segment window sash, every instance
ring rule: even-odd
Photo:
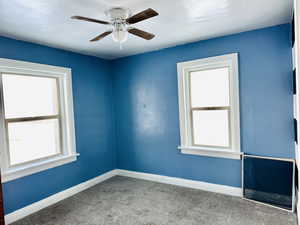
[[[232,146],[232,142],[231,121],[231,115],[230,117],[231,111],[231,89],[230,74],[228,74],[229,84],[229,91],[228,89],[229,95],[229,106],[219,106],[199,107],[193,107],[192,104],[192,92],[191,87],[192,89],[192,84],[191,73],[194,72],[212,70],[223,68],[228,68],[229,73],[230,72],[230,68],[227,64],[226,66],[222,65],[217,65],[219,66],[213,66],[205,68],[194,68],[190,70],[186,71],[185,77],[186,76],[188,76],[188,85],[189,83],[188,90],[188,97],[189,103],[188,105],[190,113],[190,126],[191,142],[192,146],[205,147],[211,147],[223,149],[230,149]],[[227,110],[228,112],[228,123],[229,145],[225,147],[226,146],[210,145],[204,145],[196,144],[195,141],[194,122],[193,113],[194,111],[198,111],[201,110]]]
[[[229,91],[228,89],[229,95],[229,107],[231,104],[231,87],[230,70],[231,70],[230,66],[226,65],[217,65],[213,66],[207,66],[199,68],[193,68],[186,71],[188,77],[188,81],[189,99],[189,103],[192,109],[196,107],[192,107],[192,81],[191,74],[194,72],[207,71],[220,69],[227,68],[229,72],[228,76],[229,84]],[[197,107],[200,108],[202,107]],[[213,107],[212,105],[211,107]]]
[[[212,147],[224,149],[230,149],[232,146],[232,139],[231,124],[230,107],[228,106],[226,107],[194,107],[190,109],[190,119],[191,117],[190,124],[191,130],[192,146],[205,147]],[[195,141],[194,123],[193,112],[196,111],[202,111],[200,110],[206,111],[225,110],[227,111],[228,118],[227,123],[228,121],[228,132],[229,136],[228,137],[229,145],[227,146],[210,145],[196,144]]]
[[[59,78],[57,77],[52,76],[48,75],[40,75],[32,73],[32,74],[21,73],[15,72],[17,73],[11,72],[1,72],[0,75],[1,78],[0,89],[2,97],[3,105],[3,112],[5,116],[5,107],[4,103],[5,99],[4,100],[3,85],[2,76],[5,75],[13,75],[26,77],[34,77],[43,78],[54,79],[56,83],[57,95],[57,103],[56,108],[57,106],[57,114],[59,114],[60,115],[62,111],[61,100],[60,102],[61,96],[61,87]],[[10,118],[8,119],[27,118],[43,117],[45,116],[35,116],[33,117],[20,117]],[[44,115],[47,116],[53,116],[50,114],[48,115]],[[6,119],[6,115],[4,118]],[[53,115],[55,115],[54,113]]]
[[[31,117],[21,118],[5,119],[5,125],[6,139],[7,143],[6,152],[8,160],[8,168],[12,168],[28,164],[35,162],[37,162],[54,157],[61,155],[63,155],[63,150],[62,152],[63,147],[63,143],[61,118],[60,115],[52,115],[54,116],[49,116]],[[35,121],[50,120],[52,119],[56,119],[58,120],[59,146],[59,152],[56,154],[54,154],[47,156],[35,159],[20,163],[12,164],[11,165],[10,152],[10,144],[9,137],[8,124],[11,123],[28,122]]]
[[[0,73],[0,78],[2,82],[2,74],[9,75],[9,74],[13,75],[24,76],[33,77],[48,78],[54,79],[56,80],[57,94],[57,106],[58,114],[52,115],[40,116],[26,117],[6,118],[5,113],[5,107],[3,103],[4,125],[6,142],[6,144],[7,166],[7,168],[12,168],[41,161],[61,155],[63,155],[63,137],[62,124],[61,109],[61,105],[60,98],[61,100],[60,90],[59,79],[56,77],[47,76],[39,75],[35,75],[16,73],[8,73],[4,72],[6,73]],[[48,120],[50,119],[58,119],[59,131],[58,129],[59,135],[59,142],[60,144],[58,153],[32,160],[27,161],[22,163],[13,164],[12,166],[11,162],[9,145],[10,146],[9,136],[8,125],[9,123],[26,122],[35,121]],[[5,101],[3,93],[3,84],[1,81],[1,90],[2,101],[4,102]]]

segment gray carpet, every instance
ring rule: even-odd
[[[129,178],[121,177],[115,177],[69,198],[15,223],[12,225],[296,225],[296,219],[295,215],[284,211],[264,206],[234,197],[191,189]]]

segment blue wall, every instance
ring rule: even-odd
[[[109,61],[42,46],[0,37],[0,57],[72,68],[77,150],[81,155],[76,162],[68,164],[3,184],[5,209],[6,214],[116,168],[145,172],[235,186],[240,186],[240,161],[228,159],[183,155],[176,148],[180,146],[176,63],[184,61],[236,52],[239,52],[241,116],[241,132],[242,150],[247,153],[280,157],[294,157],[293,151],[291,57],[291,49],[289,45],[289,25],[273,27],[185,45],[130,57]]]
[[[42,46],[0,37],[0,57],[52,65],[72,68],[74,106],[76,133],[77,150],[80,154],[76,162],[71,163],[29,176],[3,184],[4,192],[4,205],[6,214],[61,191],[102,174],[103,173],[116,168],[114,119],[112,107],[112,82],[111,80],[109,62],[93,57],[86,56]]]
[[[213,39],[120,59],[111,62],[113,70],[117,133],[117,168],[197,180],[240,187],[241,183],[240,174],[241,161],[226,159],[186,155],[180,154],[177,148],[180,144],[176,63],[190,60],[238,52],[239,54],[240,88],[241,137],[242,149],[245,153],[277,157],[294,157],[292,114],[292,85],[291,74],[292,66],[289,24]]]

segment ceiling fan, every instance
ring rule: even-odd
[[[159,15],[157,12],[150,8],[143,11],[132,16],[130,10],[126,8],[120,7],[116,7],[108,10],[104,13],[110,18],[109,22],[96,19],[79,16],[73,16],[70,18],[107,25],[109,25],[113,28],[101,34],[90,40],[91,42],[98,41],[102,39],[111,33],[114,41],[119,43],[120,45],[128,39],[128,33],[132,34],[144,39],[149,40],[154,39],[155,35],[136,28],[129,26],[135,24],[142,21]]]

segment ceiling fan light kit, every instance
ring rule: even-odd
[[[115,24],[113,29],[112,36],[112,37],[115,42],[122,43],[126,41],[127,41],[128,37],[128,33],[127,30],[126,25],[120,24]]]
[[[128,33],[129,33],[142,38],[146,40],[154,39],[155,35],[138,29],[130,26],[131,25],[142,21],[159,15],[157,12],[150,8],[132,16],[130,10],[126,8],[120,7],[116,7],[110,9],[105,12],[106,16],[110,18],[110,22],[79,16],[74,16],[70,18],[75,19],[91,22],[112,26],[112,29],[101,34],[94,38],[90,40],[91,42],[98,41],[110,34],[112,34],[112,38],[115,42],[119,43],[121,49],[121,44],[127,41],[128,37]]]
[[[116,42],[120,44],[125,42],[128,38],[128,34],[127,29],[128,25],[126,21],[127,17],[128,19],[130,15],[130,13],[129,9],[118,7],[119,8],[114,8],[110,9],[105,12],[106,15],[111,18],[113,28],[112,35],[112,39]]]

